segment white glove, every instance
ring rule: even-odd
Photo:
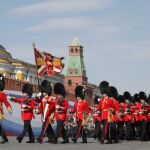
[[[38,98],[42,96],[42,93],[40,92],[36,94],[36,98],[37,96]]]

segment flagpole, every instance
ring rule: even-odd
[[[39,79],[38,70],[36,58],[35,53],[36,48],[35,47],[35,43],[33,41],[32,47],[33,45],[34,53],[35,60],[36,68],[37,75],[38,87],[39,92],[40,90],[40,83]]]

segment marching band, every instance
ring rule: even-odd
[[[45,135],[47,135],[49,143],[57,144],[59,137],[63,138],[62,144],[69,143],[69,137],[76,144],[78,139],[81,135],[82,139],[82,143],[88,143],[87,137],[92,137],[97,140],[102,144],[110,144],[117,143],[121,140],[125,140],[129,141],[134,140],[146,141],[150,140],[150,98],[142,91],[137,93],[133,96],[127,91],[124,92],[123,95],[119,95],[117,89],[114,87],[109,85],[108,81],[102,81],[99,86],[100,91],[101,95],[97,95],[94,100],[95,105],[92,107],[88,106],[88,104],[85,98],[86,90],[83,86],[79,85],[75,88],[75,96],[76,100],[72,109],[69,108],[69,103],[67,97],[65,88],[62,83],[56,83],[54,87],[54,92],[50,82],[46,80],[43,80],[40,87],[40,92],[34,98],[32,97],[33,91],[32,87],[29,83],[25,83],[22,89],[22,98],[11,97],[10,99],[12,102],[20,104],[21,110],[21,115],[24,125],[22,132],[16,139],[20,144],[27,132],[30,140],[26,143],[42,143]],[[4,92],[5,85],[5,81],[4,77],[0,73],[0,134],[2,137],[1,145],[8,142],[4,129],[1,122],[4,119],[3,102],[7,108],[8,112],[13,113],[12,108]],[[36,139],[32,130],[31,122],[35,115],[41,115],[42,127],[41,133]],[[56,119],[56,128],[54,131],[53,124]],[[51,97],[53,91],[56,97]]]

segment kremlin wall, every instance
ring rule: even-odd
[[[97,94],[99,94],[99,90],[97,86],[93,84],[88,83],[88,78],[86,75],[86,69],[84,63],[83,48],[80,44],[78,37],[74,37],[72,43],[69,47],[69,52],[68,57],[67,64],[64,65],[68,68],[66,68],[66,73],[65,75],[59,74],[57,74],[53,76],[48,76],[40,78],[40,81],[44,79],[46,79],[50,81],[50,82],[54,84],[58,82],[64,83],[67,93],[67,98],[71,101],[75,101],[74,90],[77,85],[82,85],[85,87],[86,91],[86,101],[87,99],[89,105],[93,106],[93,97]],[[27,62],[18,59],[14,59],[10,53],[1,45],[0,46],[0,73],[4,75],[6,80],[6,90],[21,91],[23,83],[28,82],[32,84],[33,86],[34,92],[37,93],[38,91],[38,84],[36,68],[35,64],[31,64]]]

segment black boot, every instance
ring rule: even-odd
[[[63,144],[69,143],[69,139],[65,140],[60,143]]]
[[[108,140],[105,144],[112,144],[112,141]]]
[[[72,140],[75,144],[77,141],[77,139],[73,138]]]
[[[4,144],[8,142],[8,140],[2,140],[0,143],[0,144]]]
[[[16,140],[19,142],[17,143],[21,143],[22,142],[22,138],[21,137],[17,137]]]
[[[35,143],[35,140],[30,140],[25,143]]]
[[[36,138],[38,144],[39,142],[41,145],[42,141],[40,138]]]
[[[53,143],[56,144],[57,144],[57,138],[53,138]]]

